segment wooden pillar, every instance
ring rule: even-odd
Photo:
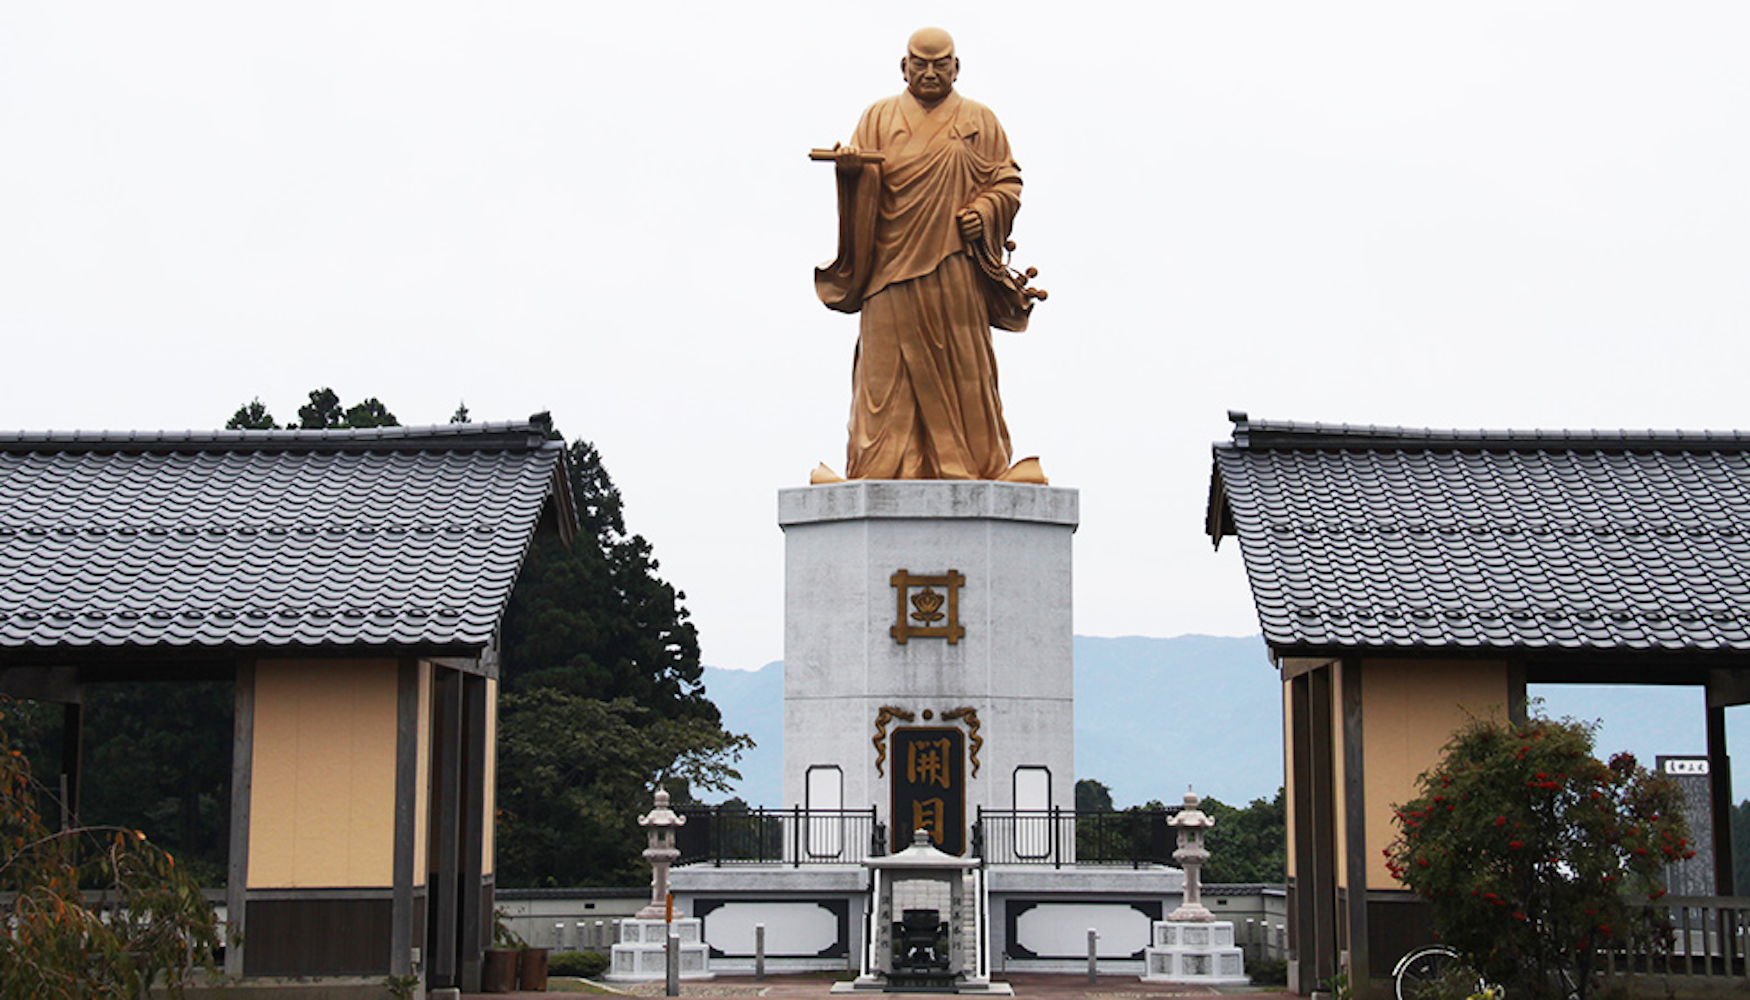
[[[1335,805],[1332,715],[1333,689],[1331,664],[1325,664],[1309,674],[1311,777],[1311,808],[1312,859],[1313,965],[1314,984],[1325,982],[1336,974],[1337,943]]]
[[[1292,823],[1288,834],[1293,845],[1294,867],[1289,873],[1288,952],[1291,990],[1307,995],[1316,984],[1312,928],[1315,924],[1312,892],[1313,849],[1311,791],[1312,787],[1311,714],[1310,680],[1304,673],[1288,682],[1290,729],[1289,764],[1292,780]]]
[[[78,826],[82,764],[82,704],[75,701],[63,705],[63,712],[60,793],[62,797],[62,807],[59,819],[63,831]]]
[[[417,822],[416,807],[418,788],[418,736],[422,706],[419,700],[420,662],[414,658],[403,658],[398,662],[396,724],[395,795],[390,948],[390,975],[402,976],[412,974],[412,951],[416,944],[414,937],[414,890]]]
[[[435,988],[461,986],[458,959],[458,931],[460,835],[463,715],[461,673],[455,670],[434,667],[433,695],[436,702],[436,723],[434,734],[431,832],[433,840],[428,871],[428,890],[432,900],[428,930],[428,983]]]
[[[459,949],[459,967],[463,991],[479,991],[484,950],[490,942],[492,895],[484,880],[484,858],[486,822],[486,788],[491,776],[486,773],[488,724],[487,678],[469,673],[462,677],[463,707],[463,740],[459,834]]]
[[[235,705],[234,709],[229,843],[226,889],[227,931],[224,972],[233,977],[243,975],[246,924],[253,760],[256,665],[251,661],[237,665],[234,677]]]
[[[1709,768],[1716,895],[1724,896],[1736,895],[1731,824],[1732,792],[1724,705],[1711,704],[1707,706],[1706,733]]]
[[[1345,782],[1342,800],[1345,823],[1344,857],[1347,875],[1347,912],[1341,916],[1346,922],[1351,986],[1356,997],[1366,1000],[1374,996],[1369,941],[1367,872],[1370,849],[1365,836],[1367,823],[1365,794],[1366,778],[1363,743],[1362,667],[1360,659],[1351,657],[1341,662],[1341,686],[1342,748]]]

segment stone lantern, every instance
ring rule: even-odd
[[[1201,798],[1189,789],[1183,799],[1183,808],[1166,822],[1177,829],[1177,847],[1172,856],[1185,872],[1183,903],[1169,915],[1168,920],[1178,922],[1208,922],[1215,918],[1201,903],[1201,868],[1210,856],[1203,842],[1205,831],[1214,826],[1214,820],[1197,808]]]
[[[641,854],[652,866],[651,901],[634,916],[619,921],[619,940],[610,948],[610,966],[606,978],[612,981],[652,981],[666,978],[671,936],[681,979],[710,979],[708,947],[704,941],[701,918],[673,915],[669,908],[669,869],[680,853],[676,845],[676,832],[687,820],[670,808],[670,795],[661,788],[654,793],[654,809],[636,819],[647,831],[648,848]]]
[[[1214,820],[1199,809],[1200,797],[1188,789],[1182,809],[1167,822],[1177,828],[1177,847],[1172,858],[1182,866],[1185,874],[1183,903],[1164,920],[1152,925],[1151,944],[1145,950],[1145,980],[1217,985],[1246,983],[1242,950],[1234,945],[1234,923],[1218,920],[1201,903],[1201,868],[1211,856],[1204,845],[1204,833],[1214,825]]]
[[[680,856],[675,844],[676,830],[687,821],[670,808],[670,797],[666,790],[658,789],[654,796],[655,807],[648,814],[638,817],[638,825],[647,828],[648,847],[641,854],[652,866],[652,897],[650,903],[636,913],[636,917],[644,919],[664,919],[668,914],[669,866]]]

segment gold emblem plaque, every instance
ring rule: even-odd
[[[955,645],[965,632],[958,619],[958,604],[960,589],[966,578],[955,569],[940,575],[915,575],[903,568],[893,574],[890,581],[896,592],[896,620],[889,633],[900,644],[906,644],[911,637],[943,638]]]

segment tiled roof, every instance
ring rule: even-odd
[[[1658,432],[1447,431],[1261,422],[1234,413],[1234,441],[1215,445],[1208,524],[1213,539],[1237,534],[1266,641],[1279,652],[1373,648],[1643,650],[1750,650],[1750,436],[1734,433]]]
[[[548,502],[555,502],[561,522],[573,516],[563,482],[561,442],[546,440],[542,423],[320,431],[0,434],[0,654],[74,647],[229,647],[262,644],[281,647],[482,648],[491,642],[525,551]]]

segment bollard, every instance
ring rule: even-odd
[[[765,977],[765,946],[766,928],[763,923],[755,926],[755,981],[763,981]]]
[[[1087,936],[1088,984],[1097,984],[1097,931],[1093,928],[1088,928]]]
[[[680,993],[679,983],[680,975],[680,939],[678,935],[671,932],[667,937],[666,954],[666,997],[678,997]]]

